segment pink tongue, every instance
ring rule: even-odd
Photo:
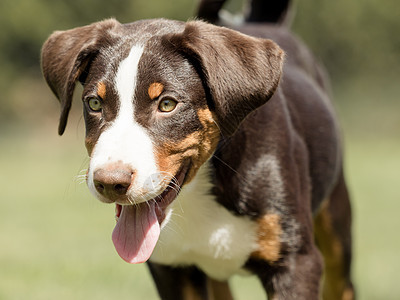
[[[160,228],[155,210],[155,202],[151,203],[144,203],[139,205],[129,206],[122,206],[122,210],[117,223],[112,234],[112,239],[116,250],[122,259],[129,263],[135,264],[147,261],[151,255],[159,237],[160,232]]]

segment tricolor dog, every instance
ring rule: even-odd
[[[352,299],[354,294],[350,277],[351,251],[351,216],[349,199],[343,175],[341,146],[337,123],[330,103],[326,77],[308,49],[279,21],[286,13],[288,1],[253,1],[247,22],[231,29],[200,21],[181,22],[162,19],[145,20],[123,25],[112,19],[77,28],[53,33],[42,48],[42,66],[44,77],[61,104],[59,134],[64,133],[76,81],[84,85],[82,98],[86,128],[86,146],[90,159],[87,177],[88,188],[100,201],[116,204],[117,223],[112,235],[112,240],[119,255],[129,263],[147,262],[162,299],[231,299],[227,280],[234,274],[256,274],[270,299],[318,299],[322,294],[325,299]],[[210,14],[214,8],[203,3],[198,16],[214,22]]]

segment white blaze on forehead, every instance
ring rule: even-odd
[[[93,172],[98,168],[118,162],[130,165],[135,174],[135,179],[129,192],[132,198],[139,197],[142,199],[133,199],[138,202],[151,199],[160,193],[160,181],[157,175],[158,169],[155,161],[152,142],[149,136],[143,127],[134,120],[134,108],[133,103],[137,80],[138,65],[144,49],[142,46],[133,46],[128,56],[120,64],[115,79],[115,84],[119,98],[119,108],[118,113],[113,123],[100,136],[93,151],[89,169],[88,180],[89,188],[98,196],[93,183]],[[150,193],[143,198],[144,194]]]
[[[133,108],[132,104],[134,92],[136,87],[138,65],[144,49],[143,47],[136,45],[132,47],[128,57],[121,62],[116,75],[115,82],[120,99],[120,114],[122,108],[129,110],[133,113]],[[130,116],[133,117],[133,114]]]

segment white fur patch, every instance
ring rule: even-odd
[[[121,162],[130,166],[136,173],[135,179],[128,192],[128,197],[137,203],[143,202],[151,199],[161,193],[163,189],[157,165],[155,160],[152,141],[143,127],[138,124],[134,119],[134,110],[133,101],[136,86],[138,65],[144,49],[142,46],[133,46],[128,57],[123,60],[120,64],[116,75],[115,82],[119,97],[120,104],[118,113],[114,121],[109,128],[104,131],[100,136],[93,151],[90,163],[88,178],[88,185],[93,194],[102,200],[102,196],[97,193],[93,183],[93,175],[95,170],[110,164]]]
[[[280,200],[279,203],[285,197],[285,193],[283,179],[281,173],[281,167],[278,159],[275,155],[267,153],[261,156],[253,166],[249,169],[249,173],[258,174],[256,173],[262,172],[262,175],[268,185],[270,190],[273,191],[273,196],[275,200]],[[268,196],[272,197],[271,195]]]
[[[224,280],[236,273],[242,272],[242,268],[249,256],[257,247],[257,224],[246,217],[236,216],[219,204],[209,192],[211,187],[208,163],[201,167],[193,181],[184,187],[178,197],[168,208],[167,216],[162,225],[160,238],[150,259],[151,261],[169,265],[195,265],[201,269],[207,274],[215,279]]]

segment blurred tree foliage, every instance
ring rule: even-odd
[[[344,0],[329,1],[325,0],[299,0],[297,4],[297,15],[295,19],[294,28],[314,51],[321,57],[335,81],[346,81],[355,76],[387,77],[387,80],[393,80],[392,76],[400,76],[400,2],[396,0],[354,0],[350,1]]]
[[[0,88],[2,92],[0,98],[0,124],[21,118],[19,110],[34,110],[33,105],[44,91],[44,85],[40,73],[40,52],[41,46],[49,34],[55,30],[63,30],[111,17],[115,17],[123,23],[145,18],[163,17],[184,20],[194,17],[197,1],[193,0],[110,0],[104,1],[92,0],[0,0]],[[310,45],[326,64],[334,80],[345,81],[354,76],[367,75],[373,77],[387,78],[391,80],[400,74],[400,2],[396,0],[355,0],[351,1],[341,0],[332,1],[324,0],[297,0],[296,4],[297,10],[293,27],[298,34]],[[242,6],[241,1],[232,0],[227,9],[236,10]]]

